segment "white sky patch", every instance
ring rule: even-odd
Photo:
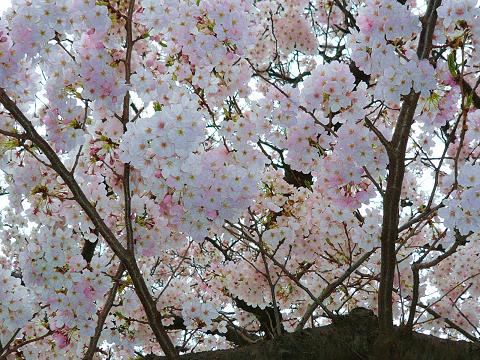
[[[9,7],[11,6],[11,1],[9,0],[0,0],[0,15]]]

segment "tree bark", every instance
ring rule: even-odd
[[[383,204],[383,216],[381,236],[381,266],[378,299],[379,329],[382,336],[378,338],[376,346],[377,355],[375,359],[380,360],[385,358],[386,353],[388,359],[397,352],[396,338],[393,328],[393,312],[392,308],[393,300],[392,296],[393,284],[396,262],[396,251],[395,246],[398,236],[400,200],[405,170],[405,159],[408,140],[420,94],[414,92],[412,87],[410,94],[404,97],[400,112],[392,138],[386,146],[389,160],[387,182]],[[441,0],[429,0],[425,14],[422,18],[422,30],[419,37],[417,55],[420,60],[428,59],[432,45],[432,41],[437,19],[437,8],[441,5]]]
[[[358,314],[352,314],[339,317],[331,325],[285,334],[273,340],[262,341],[255,344],[227,350],[212,351],[191,354],[180,356],[184,360],[367,360],[372,358],[374,351],[374,345],[378,335],[378,321],[374,314],[365,309]],[[399,328],[393,328],[397,334],[396,353],[393,357],[385,356],[384,360],[480,360],[480,345],[471,342],[442,339],[434,336],[416,333],[401,335]],[[145,360],[163,360],[166,358],[150,354],[144,357]]]

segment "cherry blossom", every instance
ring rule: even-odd
[[[0,22],[0,358],[53,359],[131,358],[152,353],[175,360],[178,353],[235,347],[240,342],[232,333],[241,333],[246,343],[270,339],[308,327],[321,326],[359,306],[370,308],[379,315],[379,330],[386,339],[393,325],[446,338],[477,340],[479,323],[480,269],[477,258],[480,227],[480,105],[478,85],[480,10],[476,1],[377,1],[127,0],[113,1],[73,0],[13,0]]]

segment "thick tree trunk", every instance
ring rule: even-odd
[[[204,352],[180,356],[185,360],[367,360],[372,358],[374,345],[378,332],[378,319],[374,316],[363,313],[359,315],[349,315],[339,318],[331,325],[289,333],[275,339],[228,350]],[[394,357],[386,356],[384,360],[480,360],[480,345],[463,341],[452,341],[418,333],[402,336],[396,327],[397,336],[396,349]],[[150,360],[165,360],[163,356],[149,355],[144,358]]]

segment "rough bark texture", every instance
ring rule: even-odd
[[[307,329],[283,335],[273,340],[264,341],[251,345],[228,350],[205,352],[180,356],[185,360],[367,360],[372,358],[374,345],[378,332],[378,319],[366,310],[356,314],[352,314],[338,318],[332,325],[311,329]],[[385,360],[480,360],[480,345],[468,342],[442,339],[432,336],[415,333],[408,335],[402,335],[398,328],[394,328],[397,334],[396,351],[393,357],[385,355]],[[165,360],[164,356],[148,355],[143,358],[149,360]]]

